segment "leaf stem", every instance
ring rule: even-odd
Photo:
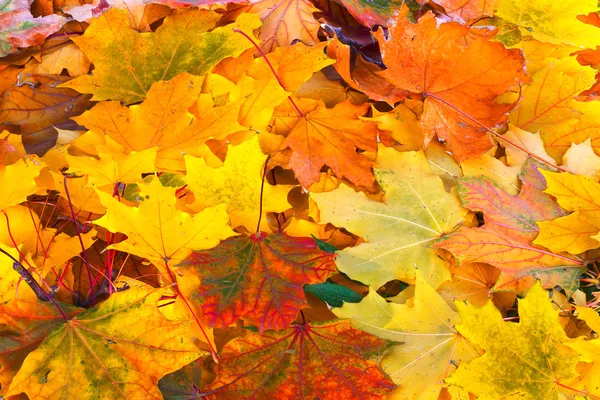
[[[77,223],[76,217],[68,188],[67,180],[67,176],[64,174],[63,181],[64,187],[68,202],[70,210],[73,223],[74,224],[79,241],[82,251],[82,256],[86,266],[87,277],[89,282],[92,304],[95,304],[94,282],[91,275],[90,266],[85,247],[81,234],[81,232]]]
[[[267,168],[268,162],[270,158],[271,157],[267,156],[264,166],[260,192],[259,209],[259,214],[257,226],[256,230],[256,234],[260,234],[260,227],[262,218],[263,210],[263,203],[264,187],[266,178]]]
[[[233,32],[239,33],[252,43],[252,44],[257,50],[265,61],[276,79],[281,88],[287,91],[286,89],[274,68],[262,50],[252,38],[244,32],[234,27]],[[297,105],[291,97],[292,96],[288,96],[288,99],[291,103],[297,112],[299,116],[304,118],[305,114],[301,111]]]

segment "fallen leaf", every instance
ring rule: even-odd
[[[78,115],[91,107],[89,96],[80,94],[73,90],[54,87],[69,77],[59,77],[55,79],[48,79],[43,83],[32,86],[28,85],[16,86],[6,91],[0,100],[0,119],[3,123],[18,126],[18,133],[22,134],[24,144],[29,153],[43,154],[54,145],[57,137],[55,127],[64,128],[74,128],[78,126],[69,120],[73,116]]]
[[[2,189],[0,192],[0,211],[8,207],[13,206],[25,201],[28,196],[33,194],[39,190],[35,179],[43,168],[43,164],[29,160],[26,161],[22,159],[13,164],[5,166],[0,171],[0,186]]]
[[[106,214],[93,223],[106,228],[113,232],[119,232],[127,235],[127,239],[118,243],[112,244],[109,248],[137,255],[153,262],[163,273],[171,267],[184,259],[194,250],[206,249],[214,247],[222,240],[235,235],[229,226],[224,204],[210,207],[195,215],[180,211],[176,207],[175,188],[165,187],[156,178],[147,184],[139,184],[141,201],[138,207],[129,207],[110,195],[97,189],[95,189],[103,205],[107,208]]]
[[[222,59],[231,56],[237,56],[252,45],[246,38],[234,32],[234,28],[249,32],[259,26],[258,18],[250,16],[242,16],[234,24],[212,29],[220,15],[204,10],[178,10],[166,18],[162,25],[155,32],[139,33],[130,28],[128,13],[115,7],[94,20],[83,36],[72,39],[95,66],[94,74],[78,77],[62,85],[80,92],[93,94],[92,100],[98,101],[111,99],[120,100],[128,104],[143,101],[154,82],[170,79],[185,71],[198,75],[205,74]]]
[[[425,100],[422,121],[426,145],[435,136],[448,143],[455,156],[459,161],[481,154],[493,146],[487,135],[489,130],[506,122],[507,114],[517,103],[501,104],[495,101],[497,97],[516,87],[518,81],[529,82],[524,72],[524,59],[520,50],[509,50],[499,43],[490,41],[489,31],[469,28],[461,24],[449,22],[438,25],[432,13],[428,13],[421,17],[417,24],[413,24],[405,17],[409,10],[404,6],[399,14],[395,14],[386,39],[381,29],[375,34],[381,48],[383,61],[388,68],[379,74],[400,89],[424,96]],[[443,45],[437,44],[443,37]]]
[[[600,42],[600,29],[579,20],[578,16],[598,11],[597,4],[592,0],[569,0],[559,4],[550,0],[542,0],[534,2],[524,3],[507,0],[497,0],[495,15],[519,26],[523,35],[530,35],[541,41],[557,44],[562,43],[592,48]]]
[[[358,304],[345,303],[343,307],[334,309],[335,314],[342,318],[350,318],[357,328],[374,335],[398,343],[382,358],[381,367],[400,388],[404,398],[416,398],[430,387],[451,375],[459,364],[470,361],[480,353],[464,339],[454,327],[461,320],[456,313],[417,272],[416,277],[416,289],[413,307],[402,304],[389,303],[373,290]]]
[[[392,149],[380,147],[377,165],[374,170],[378,182],[385,194],[382,202],[371,200],[363,193],[357,193],[344,184],[334,191],[323,193],[311,193],[310,197],[318,204],[321,220],[332,223],[364,238],[367,242],[340,251],[337,260],[338,268],[352,278],[377,288],[394,279],[414,282],[417,267],[425,279],[432,287],[437,287],[450,276],[443,262],[429,245],[452,231],[461,223],[464,212],[456,196],[445,191],[439,177],[432,172],[423,152],[398,152]]]
[[[206,76],[194,76],[183,73],[168,81],[158,81],[152,85],[143,103],[124,108],[118,101],[100,102],[90,110],[75,118],[78,123],[98,133],[104,133],[128,151],[142,152],[158,146],[156,157],[156,167],[170,170],[185,171],[184,154],[199,156],[211,152],[204,145],[207,140],[214,137],[221,139],[242,129],[236,122],[238,110],[234,103],[221,106],[204,105],[197,111],[201,114],[197,117],[188,110],[199,98],[202,88],[210,78]]]
[[[295,325],[289,329],[277,332],[269,332],[263,335],[250,333],[243,337],[235,339],[226,344],[221,355],[218,379],[209,386],[221,399],[235,399],[251,397],[269,398],[283,400],[291,397],[310,398],[317,396],[324,400],[330,400],[344,398],[381,399],[394,387],[390,380],[379,370],[376,359],[388,348],[386,341],[354,329],[349,321],[342,320],[300,325]]]
[[[168,321],[156,306],[161,294],[161,290],[141,288],[131,288],[123,292],[113,294],[108,300],[78,315],[52,331],[36,350],[28,354],[22,367],[14,378],[8,390],[8,397],[24,392],[31,398],[41,397],[49,399],[70,398],[89,399],[96,398],[100,392],[103,399],[130,398],[162,399],[157,383],[161,377],[180,368],[205,354],[197,348],[187,334],[190,321]]]
[[[600,237],[595,237],[600,231],[600,220],[597,216],[600,206],[597,195],[600,191],[600,184],[586,176],[567,173],[556,173],[545,171],[541,171],[549,184],[545,192],[555,197],[562,208],[573,213],[548,221],[538,222],[540,233],[534,243],[545,247],[554,252],[566,251],[573,254],[578,254],[590,249],[600,247]]]
[[[254,0],[249,2],[249,5],[242,5],[238,12],[242,12],[258,15],[262,21],[262,25],[258,30],[257,37],[262,41],[261,45],[261,49],[266,52],[271,52],[277,48],[286,47],[296,42],[301,42],[307,45],[313,45],[319,43],[318,34],[321,26],[312,14],[319,11],[309,0]]]
[[[261,233],[248,236],[241,236],[224,241],[217,247],[209,251],[195,252],[181,265],[194,271],[201,278],[201,285],[191,298],[201,305],[204,318],[213,326],[225,328],[233,324],[241,318],[257,326],[261,333],[266,330],[288,328],[295,319],[302,308],[307,306],[303,285],[322,282],[336,272],[334,261],[335,256],[319,249],[314,239],[308,238],[294,238],[281,233],[269,235]]]
[[[47,36],[59,30],[65,21],[63,17],[55,14],[42,17],[34,18],[30,11],[30,3],[26,0],[9,0],[2,4],[2,11],[0,14],[0,39],[0,57],[4,57],[15,52],[20,48],[39,45],[43,43]]]
[[[558,161],[563,154],[570,148],[572,143],[580,143],[591,137],[592,147],[595,147],[600,139],[600,122],[596,116],[598,112],[598,105],[594,102],[581,102],[576,100],[577,95],[595,82],[595,73],[593,69],[579,65],[574,58],[566,58],[561,60],[547,59],[544,65],[533,77],[533,82],[523,90],[522,98],[517,108],[510,113],[510,121],[519,128],[532,132],[539,131],[548,153]]]
[[[273,186],[263,180],[267,156],[261,151],[257,136],[237,146],[230,146],[227,157],[222,167],[216,168],[208,166],[204,160],[189,156],[185,156],[187,173],[186,180],[189,189],[195,194],[195,201],[188,205],[191,209],[198,211],[224,204],[231,219],[232,227],[244,226],[249,232],[264,231],[268,228],[265,216],[266,212],[282,212],[291,207],[287,200],[287,195],[291,187],[284,185]]]
[[[577,354],[566,346],[567,337],[558,321],[558,312],[553,309],[546,292],[538,282],[529,292],[526,298],[519,301],[519,323],[505,322],[499,312],[491,302],[480,308],[467,303],[456,303],[462,321],[457,327],[458,332],[474,344],[485,350],[485,354],[468,363],[460,365],[457,371],[446,382],[457,385],[482,398],[502,398],[517,395],[525,399],[554,398],[561,389],[560,382],[576,376],[575,365],[578,360]]]
[[[3,327],[0,331],[0,385],[0,394],[5,396],[12,380],[19,370],[28,354],[36,349],[48,334],[64,321],[56,308],[49,302],[43,302],[37,299],[15,299],[3,302],[0,306],[0,323]],[[60,304],[62,311],[69,316],[73,317],[83,310],[64,304]],[[17,272],[11,272],[17,276]]]
[[[319,181],[321,168],[326,165],[331,168],[336,176],[345,178],[357,185],[369,186],[373,183],[374,177],[371,171],[372,162],[362,155],[357,153],[357,149],[372,152],[377,152],[377,128],[375,124],[367,121],[362,121],[358,118],[364,114],[370,109],[368,104],[357,106],[347,100],[331,108],[327,108],[323,103],[306,99],[300,105],[300,109],[286,104],[275,113],[276,133],[285,135],[286,139],[280,145],[281,150],[290,149],[292,153],[286,166],[293,170],[298,180],[305,188]],[[283,129],[278,129],[277,125],[283,125]]]
[[[472,21],[484,17],[493,15],[496,3],[499,0],[434,0],[435,3],[443,7],[447,15],[455,19],[466,21]]]

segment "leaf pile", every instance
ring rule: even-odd
[[[6,0],[0,6],[0,397],[7,399],[237,399],[600,399],[600,8],[597,1],[437,0],[384,1],[346,0],[207,0]]]

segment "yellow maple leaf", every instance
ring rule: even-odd
[[[39,176],[40,172],[44,168],[43,164],[37,161],[27,160],[21,159],[11,165],[7,165],[0,169],[0,210],[16,205],[26,200],[27,196],[33,194],[39,190],[35,178]]]
[[[194,250],[207,249],[214,247],[222,240],[235,235],[228,224],[228,219],[225,204],[220,204],[210,207],[195,215],[180,211],[176,207],[176,201],[175,188],[162,186],[159,180],[155,178],[148,184],[139,183],[141,203],[138,207],[130,207],[123,204],[109,194],[96,189],[101,202],[107,208],[106,215],[93,222],[113,232],[120,232],[127,235],[127,239],[107,247],[143,257],[151,261],[162,271],[180,262]]]
[[[224,203],[231,220],[232,227],[244,226],[249,232],[255,232],[260,218],[260,230],[266,230],[268,225],[265,216],[266,212],[282,212],[291,207],[287,200],[287,194],[292,186],[280,185],[272,186],[267,182],[263,182],[263,178],[267,156],[261,151],[257,135],[253,138],[236,146],[230,146],[223,166],[216,168],[208,166],[204,160],[189,156],[185,157],[187,173],[186,180],[188,187],[195,195],[195,202],[188,206],[192,209],[198,211]]]
[[[402,398],[416,398],[420,394],[452,374],[459,363],[469,361],[480,354],[458,332],[454,326],[461,321],[457,314],[435,290],[416,272],[416,288],[413,307],[403,304],[389,303],[373,290],[358,304],[344,303],[343,307],[334,309],[334,313],[341,318],[351,318],[353,325],[362,330],[385,339],[401,343],[391,349],[382,359],[381,366],[394,382],[399,385],[402,392]]]
[[[600,28],[586,24],[578,19],[578,15],[587,14],[598,11],[598,3],[594,0],[567,0],[560,2],[552,0],[521,1],[509,0],[497,0],[495,15],[519,26],[523,35],[530,35],[541,41],[557,44],[562,43],[593,48],[600,42]]]
[[[31,398],[59,399],[163,399],[157,385],[161,377],[182,367],[205,354],[195,346],[189,334],[190,321],[170,321],[163,316],[156,305],[163,291],[144,287],[132,287],[125,291],[112,294],[109,299],[69,320],[52,331],[40,345],[29,354],[9,387],[7,397],[25,393]]]
[[[468,363],[461,364],[457,370],[446,382],[463,388],[483,399],[499,399],[517,395],[521,398],[534,400],[556,398],[560,381],[569,379],[576,375],[575,366],[578,360],[576,352],[564,345],[568,339],[558,320],[558,311],[554,310],[546,292],[538,281],[528,293],[525,299],[518,301],[520,321],[516,323],[503,321],[502,315],[491,301],[482,307],[476,307],[469,303],[457,302],[458,311],[462,321],[457,327],[459,333],[471,342],[485,350],[485,354]]]
[[[600,181],[600,157],[597,156],[594,151],[591,144],[591,140],[588,138],[587,140],[579,144],[572,144],[563,157],[563,166],[570,172],[574,174],[588,176],[597,182]]]
[[[249,64],[244,75],[237,84],[236,98],[245,99],[240,108],[238,123],[254,131],[261,131],[266,128],[275,108],[291,95],[316,72],[335,62],[335,60],[328,58],[324,52],[326,42],[310,47],[300,43],[294,45],[277,49],[265,56],[269,63],[262,57],[254,60]]]
[[[140,151],[141,152],[132,151],[127,154],[124,148],[110,138],[106,137],[106,145],[97,145],[96,148],[98,158],[83,156],[74,156],[67,154],[66,158],[69,164],[69,169],[66,173],[71,173],[79,175],[87,175],[88,179],[87,186],[94,186],[99,187],[121,183],[125,184],[141,182],[143,173],[150,173],[154,172],[154,166],[158,148],[152,148]]]
[[[90,110],[75,118],[78,123],[96,132],[104,132],[128,151],[141,152],[151,148],[158,147],[156,167],[174,170],[184,170],[183,154],[190,154],[200,156],[209,151],[204,144],[209,138],[223,139],[228,135],[242,129],[237,123],[239,104],[227,104],[219,106],[210,105],[207,100],[202,103],[205,107],[199,107],[198,117],[187,110],[198,100],[204,84],[210,79],[206,76],[193,76],[185,72],[168,81],[160,81],[152,85],[144,102],[138,105],[126,107],[115,101],[98,103]],[[215,79],[225,80],[222,76]]]
[[[569,57],[560,60],[549,58],[544,60],[544,66],[533,77],[533,82],[523,90],[522,99],[519,104],[511,113],[509,117],[510,122],[519,128],[532,132],[539,131],[549,154],[557,160],[567,151],[573,142],[580,143],[591,137],[592,147],[597,146],[596,142],[600,139],[600,133],[598,115],[600,115],[600,106],[594,102],[582,102],[575,100],[578,94],[596,82],[594,69],[580,65],[575,58]]]
[[[578,370],[582,374],[564,383],[566,385],[583,393],[589,393],[590,395],[600,397],[600,341],[598,338],[589,340],[581,337],[566,343],[565,344],[580,354],[580,362],[578,366]],[[577,307],[577,318],[584,321],[596,333],[600,332],[600,317],[597,311],[588,307]]]
[[[534,243],[545,247],[556,253],[566,251],[574,254],[578,254],[590,249],[600,247],[600,237],[596,235],[600,232],[600,184],[585,175],[575,175],[568,173],[557,173],[540,170],[546,179],[548,186],[545,192],[557,198],[558,203],[566,210],[573,213],[553,220],[537,222],[540,232]]]
[[[344,185],[330,192],[322,193],[311,193],[310,197],[317,203],[322,222],[330,222],[366,239],[366,243],[340,251],[337,261],[339,269],[354,279],[377,288],[392,280],[397,279],[414,282],[417,267],[426,281],[434,287],[449,279],[450,275],[443,262],[429,246],[460,224],[465,213],[456,195],[445,191],[441,180],[430,168],[427,160],[422,152],[398,152],[393,149],[380,147],[377,164],[374,170],[376,178],[385,193],[383,203],[372,200],[362,193],[358,193]]]
[[[112,8],[93,21],[82,37],[74,38],[75,43],[94,64],[95,68],[93,75],[81,76],[67,82],[62,86],[71,88],[83,93],[93,93],[93,100],[119,99],[128,104],[144,100],[153,82],[168,80],[185,71],[198,75],[205,74],[223,58],[238,55],[253,45],[240,34],[235,33],[234,29],[242,30],[251,35],[251,31],[261,25],[258,16],[243,14],[232,24],[208,31],[213,28],[221,15],[207,10],[193,9],[175,10],[155,32],[140,33],[131,28],[127,11],[116,8]]]

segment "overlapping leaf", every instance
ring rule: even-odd
[[[128,104],[144,100],[153,83],[162,80],[169,80],[183,71],[199,75],[209,72],[211,68],[224,58],[238,55],[253,45],[241,35],[234,32],[234,28],[249,33],[260,25],[258,18],[247,15],[241,16],[234,24],[213,29],[219,17],[217,13],[195,9],[177,11],[167,17],[161,26],[155,32],[139,33],[130,28],[127,12],[113,8],[93,21],[82,37],[73,39],[95,66],[94,74],[75,78],[63,85],[81,92],[93,94],[93,100],[121,100]]]
[[[376,361],[389,346],[384,340],[354,329],[349,321],[340,320],[312,324],[296,325],[287,330],[278,332],[269,332],[262,335],[251,333],[243,337],[230,341],[223,350],[220,362],[219,377],[210,387],[221,399],[262,398],[282,399],[318,397],[325,400],[331,400],[343,398],[381,399],[392,389],[393,385],[378,368]]]
[[[423,152],[408,152],[400,153],[388,148],[380,148],[377,165],[374,171],[378,182],[385,194],[383,202],[372,201],[363,193],[358,193],[346,186],[341,186],[334,191],[323,193],[311,193],[311,197],[319,207],[321,219],[346,229],[364,238],[366,242],[354,247],[345,249],[339,253],[338,268],[353,278],[377,288],[394,279],[414,281],[417,267],[428,283],[435,287],[450,278],[443,262],[429,246],[435,241],[454,230],[462,221],[463,211],[456,196],[445,191],[441,179],[432,172]]]
[[[198,211],[210,207],[222,206],[227,209],[233,227],[243,226],[250,232],[255,232],[260,221],[259,230],[267,231],[266,212],[282,212],[290,207],[287,198],[287,194],[292,187],[283,185],[274,186],[262,180],[265,172],[267,156],[262,152],[258,143],[259,138],[255,137],[239,145],[230,147],[225,161],[221,167],[215,168],[208,166],[203,159],[186,156],[186,166],[187,172],[186,183],[195,196],[195,201],[189,206]]]
[[[573,254],[578,254],[590,249],[600,247],[600,242],[597,236],[600,231],[600,220],[598,216],[599,205],[597,194],[600,190],[600,185],[589,177],[567,173],[562,174],[542,171],[548,182],[547,193],[557,198],[558,203],[564,208],[572,213],[566,216],[562,216],[551,221],[545,221],[539,222],[540,232],[534,243],[541,245],[555,252],[567,251]]]
[[[496,101],[497,97],[515,88],[518,81],[527,82],[528,78],[524,72],[524,57],[518,49],[508,50],[499,43],[490,41],[489,32],[471,29],[459,23],[437,24],[433,15],[429,13],[420,18],[417,24],[412,24],[406,17],[408,10],[405,6],[394,18],[386,38],[380,29],[376,34],[387,69],[379,74],[401,89],[423,95],[425,101],[422,121],[426,144],[435,136],[448,143],[455,156],[459,161],[480,155],[493,146],[488,137],[488,130],[506,121],[508,112],[514,107],[514,103],[502,104]]]
[[[351,318],[354,325],[358,328],[379,337],[400,343],[382,358],[381,366],[396,384],[400,385],[400,389],[405,398],[416,398],[429,387],[438,383],[453,373],[456,365],[469,361],[479,355],[478,351],[459,334],[455,327],[461,319],[424,279],[417,272],[414,307],[386,302],[383,298],[373,291],[358,304],[345,303],[342,308],[334,310],[337,316],[345,318]]]
[[[524,291],[534,283],[537,277],[541,277],[546,286],[560,285],[568,291],[574,290],[577,286],[583,263],[579,260],[564,254],[557,254],[530,243],[540,231],[535,222],[560,216],[564,213],[548,196],[544,196],[540,190],[527,184],[523,185],[521,193],[517,196],[510,196],[488,181],[482,180],[465,179],[461,182],[458,190],[464,205],[471,209],[484,212],[485,224],[480,228],[464,227],[435,245],[452,252],[462,262],[482,262],[490,264],[503,271],[496,285],[498,289],[505,290]]]
[[[292,151],[286,166],[294,171],[298,180],[304,187],[308,187],[319,180],[321,168],[327,164],[339,178],[345,177],[356,185],[368,186],[373,183],[374,177],[371,171],[372,162],[362,155],[358,154],[357,149],[372,152],[377,152],[377,135],[378,131],[376,125],[367,121],[362,121],[358,118],[369,110],[369,104],[358,106],[354,105],[348,100],[338,104],[332,108],[328,108],[321,102],[306,100],[301,103],[299,112],[294,106],[286,105],[275,114],[275,128],[277,133],[285,135],[285,139],[279,147],[283,150],[288,148]]]
[[[97,190],[99,196],[102,203],[107,209],[106,214],[94,223],[115,232],[120,232],[127,235],[127,239],[118,243],[111,245],[111,248],[140,256],[152,261],[162,272],[186,258],[195,249],[206,249],[214,247],[222,240],[235,235],[229,226],[224,204],[208,208],[195,215],[191,215],[176,208],[175,188],[161,186],[159,179],[153,179],[149,184],[140,184],[140,195],[141,201],[139,207],[129,207],[107,193]]]
[[[466,364],[462,364],[454,374],[445,381],[462,387],[483,398],[499,398],[518,395],[525,399],[556,398],[562,382],[576,375],[575,366],[578,360],[577,354],[562,343],[567,342],[567,337],[558,321],[558,312],[553,309],[546,292],[538,282],[531,290],[525,299],[519,301],[519,311],[520,319],[518,323],[505,322],[497,309],[491,302],[480,308],[464,303],[456,303],[462,320],[456,329],[467,339],[485,350],[485,354]]]
[[[204,317],[212,325],[219,327],[227,327],[234,324],[240,317],[259,327],[259,331],[286,328],[295,320],[300,309],[307,305],[302,285],[321,282],[336,272],[333,254],[320,250],[314,240],[309,238],[295,238],[278,233],[273,235],[257,234],[249,236],[241,236],[224,241],[216,248],[207,252],[194,252],[183,265],[194,270],[201,280],[201,284],[193,298],[201,305]]]
[[[62,399],[128,399],[133,398],[162,399],[157,383],[161,377],[180,368],[204,354],[193,343],[189,335],[189,321],[168,321],[156,306],[162,291],[139,287],[114,294],[103,303],[65,322],[51,332],[48,336],[25,360],[22,367],[14,378],[8,391],[8,396],[25,393],[31,398]]]

